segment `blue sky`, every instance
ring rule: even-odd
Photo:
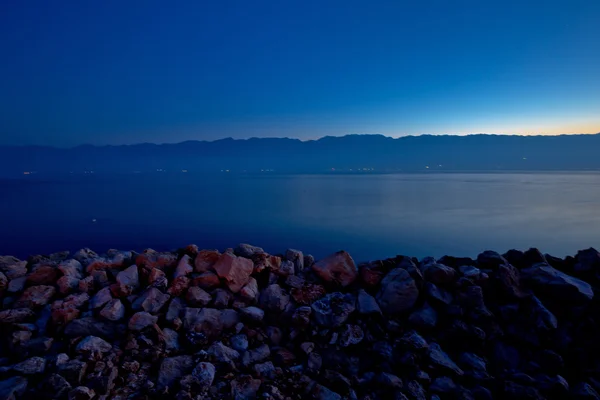
[[[600,132],[600,2],[596,1],[346,1],[260,1],[77,1],[7,0],[0,3],[0,144],[44,144],[68,146],[84,143],[105,144],[178,141],[227,137],[286,136],[306,139],[355,133],[381,133],[386,135],[496,133],[543,134]]]

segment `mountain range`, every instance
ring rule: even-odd
[[[240,140],[230,138],[213,141],[188,141],[175,144],[144,144],[113,146],[100,146],[84,145],[71,148],[60,148],[37,146],[0,146],[0,177],[12,177],[29,172],[44,174],[83,173],[122,173],[163,171],[216,172],[224,171],[253,173],[267,170],[282,173],[373,172],[464,171],[511,171],[600,170],[600,134],[585,135],[531,136],[477,134],[464,136],[438,135],[409,136],[394,138],[378,135],[350,135],[339,137],[325,137],[312,141],[284,138],[255,138]]]

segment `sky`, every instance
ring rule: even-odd
[[[0,144],[71,146],[82,144],[119,144],[258,137],[292,137],[309,140],[328,135],[375,133],[389,135],[496,133],[523,134],[600,133],[600,1],[588,0],[469,1],[287,0],[160,1],[3,0],[0,4]]]

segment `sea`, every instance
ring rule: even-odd
[[[501,253],[513,248],[524,250],[535,246],[545,253],[561,257],[575,254],[577,250],[594,246],[600,249],[600,174],[581,172],[557,173],[466,173],[327,175],[281,175],[266,173],[253,175],[173,173],[156,173],[101,175],[90,174],[53,177],[34,175],[0,181],[0,254],[20,257],[88,247],[98,252],[114,249],[141,251],[145,249],[172,250],[190,244],[223,250],[241,243],[256,245],[275,255],[293,247],[318,258],[342,249],[347,250],[357,262],[405,255],[417,257],[450,255],[475,257],[480,252],[490,249]]]

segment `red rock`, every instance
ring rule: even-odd
[[[300,288],[292,288],[290,293],[295,302],[299,304],[310,305],[315,301],[322,297],[327,293],[325,289],[322,285],[306,283]]]
[[[219,277],[215,273],[211,271],[207,271],[198,276],[194,278],[191,285],[193,286],[197,286],[204,289],[212,289],[220,286],[220,281]]]
[[[181,296],[186,290],[189,286],[190,285],[190,281],[189,277],[181,276],[179,277],[173,281],[167,292],[171,295],[174,296]]]
[[[327,282],[336,284],[345,287],[351,284],[356,280],[358,273],[355,263],[349,254],[344,251],[339,251],[319,261],[312,266],[313,271],[322,279]]]
[[[370,287],[374,287],[378,285],[386,274],[387,272],[383,265],[382,265],[381,261],[376,261],[365,265],[361,265],[360,270],[360,276],[361,280],[366,286]]]
[[[192,257],[197,255],[199,253],[199,249],[197,245],[193,244],[189,244],[181,250],[183,253],[188,255]]]
[[[103,257],[96,257],[86,261],[88,262],[86,269],[87,273],[90,274],[95,271],[103,271],[112,267],[111,262],[107,259]]]
[[[31,308],[46,305],[56,293],[56,289],[51,286],[47,286],[41,285],[39,286],[32,286],[26,289],[19,299],[14,303],[14,308]]]
[[[153,325],[157,322],[158,318],[157,316],[154,316],[146,312],[136,312],[130,319],[128,325],[129,330],[136,331],[140,331],[148,327]]]
[[[60,278],[59,278],[57,282],[57,285],[59,289],[59,292],[64,295],[68,294],[78,289],[79,285],[80,279],[77,278],[72,276],[64,276]]]
[[[281,258],[277,256],[270,255],[265,253],[258,253],[253,256],[252,259],[255,265],[254,272],[259,273],[266,269],[270,271],[274,272],[278,271],[281,265]]]
[[[79,291],[81,292],[88,293],[93,292],[94,288],[94,279],[91,275],[79,281]]]
[[[14,308],[11,309],[0,311],[0,322],[5,323],[16,323],[21,322],[36,316],[35,312],[28,308]]]
[[[175,266],[177,262],[177,255],[170,253],[160,253],[155,251],[151,249],[146,249],[143,253],[138,255],[136,259],[136,264],[139,266],[144,266],[148,268],[158,268],[160,269],[171,268]]]
[[[210,270],[220,258],[220,253],[216,250],[202,250],[197,255],[194,263],[196,272],[205,272]]]
[[[166,277],[166,274],[161,270],[157,268],[152,268],[152,269],[149,274],[148,278],[148,282],[150,285],[157,286],[162,286],[167,287],[168,285],[168,281]]]
[[[198,287],[190,287],[187,292],[186,296],[186,300],[189,305],[193,307],[201,307],[205,306],[210,303],[212,299],[211,295],[202,289]]]
[[[75,308],[59,308],[51,311],[51,316],[52,321],[55,326],[65,326],[65,325],[79,317],[80,311]]]
[[[251,260],[233,255],[229,253],[223,253],[218,262],[213,266],[218,275],[225,280],[228,287],[233,293],[239,292],[243,286],[247,283],[254,269],[254,265]]]
[[[26,275],[28,271],[27,268],[27,261],[19,261],[15,263],[6,266],[1,270],[4,272],[8,279],[12,280]]]
[[[54,284],[57,280],[58,276],[58,272],[57,268],[53,266],[42,265],[33,269],[33,270],[27,277],[27,284],[32,286],[37,285],[49,285]]]

